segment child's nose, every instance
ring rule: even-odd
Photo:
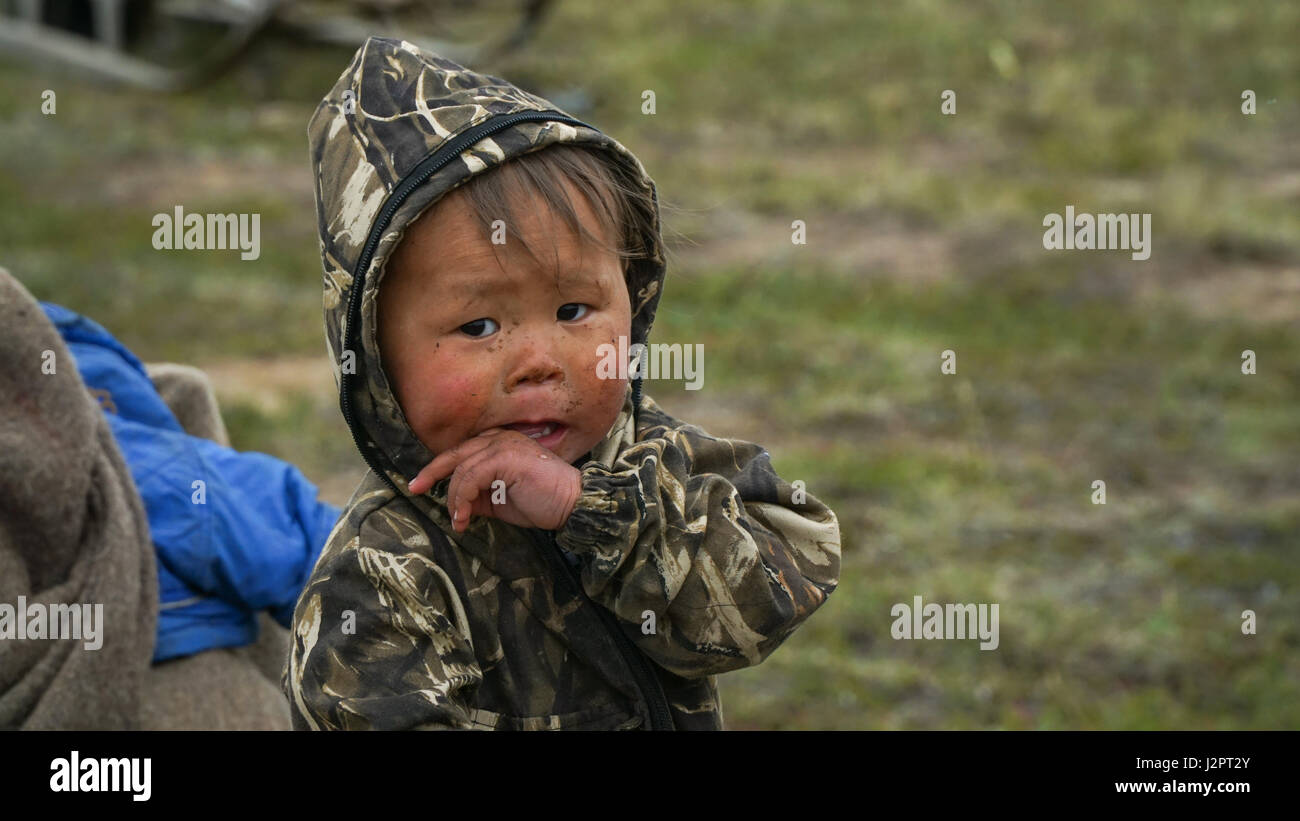
[[[520,349],[508,374],[506,382],[507,390],[511,391],[528,384],[544,384],[563,381],[564,371],[559,358],[551,345],[540,339],[533,338],[521,340]]]

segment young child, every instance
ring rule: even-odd
[[[722,729],[722,715],[713,675],[760,663],[821,605],[839,582],[839,523],[827,506],[776,476],[761,446],[712,436],[665,414],[639,387],[600,368],[603,351],[648,341],[665,269],[655,187],[636,158],[616,141],[498,78],[481,75],[401,41],[373,37],[363,45],[309,123],[325,279],[325,323],[344,416],[371,470],[350,500],[296,606],[293,642],[283,684],[298,729]]]

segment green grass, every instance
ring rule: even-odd
[[[1019,2],[787,3],[638,3],[614,12],[594,0],[564,0],[530,48],[486,69],[545,95],[583,89],[593,108],[574,112],[628,144],[657,179],[670,227],[700,244],[676,245],[654,339],[705,345],[705,390],[652,382],[658,401],[754,431],[786,479],[802,479],[839,514],[844,543],[841,584],[826,606],[763,664],[720,679],[730,728],[1300,728],[1300,467],[1300,378],[1294,305],[1300,229],[1300,59],[1293,42],[1300,14],[1294,4],[1177,2],[1042,5]],[[246,362],[251,375],[266,357],[321,357],[320,272],[305,134],[306,120],[351,54],[271,39],[214,86],[176,98],[95,86],[70,75],[0,62],[0,260],[36,294],[92,315],[149,361]],[[278,407],[233,399],[224,410],[235,445],[292,459],[342,503],[359,461],[329,393],[286,390]],[[180,204],[188,210],[262,213],[262,258],[242,263],[234,252],[158,252],[149,247],[151,215]],[[1119,252],[1044,252],[1041,218],[1064,209],[1153,213],[1153,255],[1144,263]],[[1000,648],[982,653],[975,642],[892,641],[890,607],[918,594],[928,602],[999,602]],[[808,246],[787,245],[791,220],[808,222]],[[42,89],[58,91],[58,115],[40,115]],[[942,90],[958,92],[958,115],[939,113]],[[1258,114],[1239,112],[1244,88],[1257,91]],[[1257,352],[1258,374],[1240,373],[1241,351]],[[1257,613],[1258,634],[1241,635],[1241,612]],[[1107,504],[1091,504],[1093,480],[1106,481]],[[956,351],[957,374],[940,373],[940,355]],[[641,114],[643,90],[655,90],[657,114]],[[763,252],[740,260],[726,243]]]

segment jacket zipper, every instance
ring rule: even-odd
[[[650,667],[650,663],[622,630],[613,614],[590,599],[566,562],[553,532],[547,531],[549,549],[544,553],[558,576],[597,613],[614,639],[637,685],[649,707],[652,730],[675,730],[668,703],[660,682]]]
[[[385,201],[369,234],[354,271],[347,309],[343,350],[355,350],[354,343],[358,330],[361,296],[365,286],[365,276],[378,244],[396,212],[413,191],[468,148],[485,138],[521,122],[534,121],[552,121],[597,130],[586,123],[555,111],[531,111],[512,114],[496,115],[450,139],[422,161],[398,183]],[[559,576],[594,609],[614,639],[650,709],[651,730],[675,730],[662,687],[646,659],[622,631],[614,616],[588,598],[580,583],[573,577],[551,532],[548,536],[551,550],[545,552],[552,564],[558,564]],[[340,377],[340,408],[358,449],[369,468],[398,495],[403,495],[379,464],[377,456],[364,443],[355,420],[351,398],[351,383],[356,374],[343,373]]]
[[[411,193],[464,151],[484,138],[524,121],[552,121],[590,128],[588,124],[555,111],[530,111],[521,113],[495,115],[451,138],[421,162],[397,184],[384,203],[366,241],[354,272],[347,309],[343,351],[355,350],[354,343],[358,329],[361,295],[364,289],[366,272],[381,239],[396,212]],[[377,457],[365,446],[354,419],[351,396],[352,374],[342,373],[340,381],[340,407],[355,442],[367,465],[398,495],[402,494],[379,465]]]

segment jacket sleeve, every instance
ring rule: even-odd
[[[262,453],[242,452],[179,431],[152,427],[110,413],[106,414],[118,444],[127,460],[149,518],[151,536],[159,561],[191,588],[247,611],[269,610],[280,624],[288,628],[293,607],[340,511],[317,499],[317,488],[293,465]]]
[[[366,516],[359,527],[348,527],[348,518],[335,530],[295,610],[289,660],[282,682],[296,729],[472,729],[465,694],[483,680],[473,650],[468,622],[461,601],[445,572],[417,548],[420,540],[414,520],[382,509]]]
[[[581,560],[583,586],[590,597],[617,615],[629,637],[660,666],[682,677],[701,677],[759,664],[823,603],[839,582],[840,548],[838,521],[832,511],[811,495],[776,476],[765,449],[745,441],[714,438],[697,427],[675,421],[645,397],[640,410],[635,443],[623,449],[609,466],[595,461],[582,468],[583,493],[569,519],[556,535],[557,542]]]

